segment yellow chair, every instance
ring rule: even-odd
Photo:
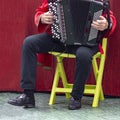
[[[92,64],[93,68],[93,72],[95,77],[96,84],[95,85],[89,84],[87,84],[85,85],[84,94],[89,94],[94,95],[92,105],[92,107],[97,107],[98,105],[99,100],[104,100],[104,96],[102,88],[102,80],[104,68],[105,61],[106,55],[107,42],[107,38],[103,38],[102,45],[104,52],[104,54],[102,54],[99,52],[93,56]],[[66,74],[64,68],[63,59],[66,58],[75,58],[75,55],[71,54],[55,52],[50,52],[48,53],[54,55],[57,59],[57,63],[54,77],[52,89],[49,102],[49,105],[53,105],[55,101],[56,97],[56,93],[65,93],[66,97],[66,98],[70,98],[71,97],[70,94],[72,90],[73,84],[69,84],[67,80]],[[61,78],[63,86],[64,87],[58,87],[58,85],[60,78]],[[98,64],[98,60],[99,58],[99,62]]]

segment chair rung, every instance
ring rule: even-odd
[[[56,94],[57,92],[64,93],[71,93],[72,89],[73,88],[56,88],[55,90]],[[93,86],[90,88],[85,88],[84,93],[87,94],[94,94],[95,92],[95,88],[94,90]]]
[[[92,85],[88,84],[86,86],[85,84],[85,89],[95,89],[96,87],[96,85]]]
[[[91,89],[95,89],[96,87],[96,85],[88,84],[86,84],[85,87],[85,89],[89,89],[87,88]],[[66,88],[72,88],[73,86],[73,84],[69,84],[69,82],[66,86]]]
[[[70,88],[56,88],[56,90],[54,91],[58,92],[67,93],[71,93],[72,89]]]
[[[67,84],[67,88],[72,88],[73,86],[73,84]]]
[[[84,92],[84,94],[94,94],[95,93],[95,89],[85,89]]]

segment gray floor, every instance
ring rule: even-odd
[[[15,97],[19,95],[18,93],[0,93],[0,120],[120,120],[120,98],[107,98],[103,101],[101,101],[98,108],[92,108],[91,105],[92,101],[92,97],[90,97],[84,96],[82,100],[82,107],[80,110],[76,110],[72,111],[67,109],[68,101],[69,100],[64,97],[66,96],[57,96],[55,105],[50,106],[48,105],[50,94],[48,93],[35,93],[36,103],[36,108],[29,109],[25,109],[21,107],[18,107],[7,104],[7,100],[10,98],[11,98]]]

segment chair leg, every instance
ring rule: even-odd
[[[100,96],[100,100],[104,100],[104,98],[103,89],[101,87]]]
[[[92,107],[98,107],[99,101],[100,100],[104,100],[104,94],[103,96],[102,86],[98,86],[100,87],[96,86],[97,88],[96,87],[96,92],[95,92],[93,100]]]
[[[93,100],[92,107],[97,107],[98,105],[99,100],[104,100],[104,96],[102,88],[102,79],[104,68],[105,59],[105,55],[101,55],[103,56],[100,56],[100,64],[98,68],[98,66],[96,58],[94,59],[93,64],[94,73],[96,81],[96,86]]]
[[[68,85],[67,80],[64,68],[63,61],[62,63],[63,58],[61,57],[57,57],[57,64],[54,78],[53,83],[52,89],[49,102],[49,105],[53,105],[55,101],[56,97],[56,90],[58,87],[59,79],[61,78],[62,79],[63,87],[63,88],[67,88],[67,83]],[[66,93],[65,91],[66,98],[70,98],[70,93]]]
[[[66,75],[63,63],[62,59],[63,61],[63,58],[59,58],[61,57],[57,58],[59,62],[58,65],[59,65],[59,69],[61,80],[62,80],[63,88],[68,88],[67,84],[68,86],[68,84]],[[66,98],[70,98],[71,97],[70,93],[65,92],[65,94]]]
[[[52,89],[49,102],[49,105],[53,105],[55,101],[56,97],[56,89],[58,85],[59,77],[59,66],[57,65],[54,78],[53,83]]]
[[[101,87],[100,87],[98,88],[97,88],[95,93],[94,96],[93,100],[92,107],[98,107],[98,104],[100,95],[100,91]],[[96,85],[96,87],[97,87],[97,86]]]
[[[97,107],[98,105],[99,99],[101,99],[99,98],[104,99],[103,95],[102,86],[102,81],[103,69],[104,69],[102,65],[104,64],[101,64],[99,70],[99,71],[96,82],[96,86],[94,96],[92,107]]]

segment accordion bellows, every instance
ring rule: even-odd
[[[97,39],[99,31],[91,27],[91,24],[93,20],[97,20],[102,13],[103,11],[103,4],[102,0],[49,0],[49,11],[53,13],[54,17],[54,21],[51,27],[52,31],[52,37],[56,39],[56,40],[60,40],[62,42],[67,45],[90,45],[88,46],[96,45],[97,43]]]

